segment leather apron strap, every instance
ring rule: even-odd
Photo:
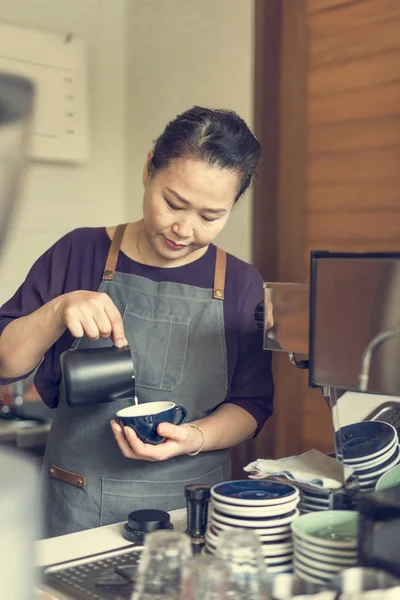
[[[127,225],[128,224],[119,224],[116,228],[110,247],[102,279],[108,281],[113,280],[118,259],[118,256],[122,241]],[[224,300],[226,271],[227,257],[225,252],[218,247],[216,250],[216,258],[214,278],[213,299]]]
[[[119,252],[124,234],[128,223],[124,223],[117,226],[111,243],[102,279],[108,281],[113,280],[118,259]]]
[[[226,252],[217,247],[216,252],[216,258],[214,280],[213,299],[224,300],[226,271],[227,257]]]

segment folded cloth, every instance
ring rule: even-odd
[[[255,479],[263,479],[270,476],[283,477],[289,480],[317,489],[325,489],[329,490],[338,489],[343,486],[343,477],[346,482],[354,473],[352,467],[344,466],[334,458],[328,456],[317,450],[313,449],[297,456],[285,457],[277,460],[267,459],[258,459],[244,467],[245,471],[251,473],[248,478]]]

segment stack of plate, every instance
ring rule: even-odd
[[[341,428],[336,434],[336,441],[338,450],[343,452],[337,456],[344,464],[353,468],[359,480],[361,492],[374,490],[376,484],[380,477],[400,462],[400,453],[398,435],[396,429],[388,423],[377,421],[365,421],[352,424]]]
[[[357,564],[358,558],[358,513],[354,511],[332,511],[327,511],[300,516],[292,525],[294,545],[294,571],[297,576],[311,583],[326,584],[340,571]]]
[[[295,482],[296,487],[300,490],[300,500],[298,506],[298,508],[301,514],[305,514],[316,511],[324,511],[329,509],[330,499],[328,490],[313,488],[307,485],[301,483]]]
[[[291,532],[291,524],[299,514],[297,507],[299,500],[299,491],[294,486],[278,482],[265,480],[260,481],[246,480],[240,480],[221,483],[214,486],[211,490],[210,518],[206,534],[206,549],[208,553],[214,554],[218,546],[220,533],[226,530],[239,528],[250,529],[259,535],[265,560],[269,573],[287,572],[292,570],[293,547]]]

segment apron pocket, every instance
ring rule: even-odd
[[[211,486],[223,481],[223,470],[221,465],[211,471],[201,476],[179,481],[132,481],[109,479],[102,479],[102,494],[101,503],[100,526],[107,525],[118,522],[127,521],[130,512],[143,509],[156,509],[170,511],[186,507],[186,502],[184,491],[185,486],[192,483],[203,483]]]
[[[135,365],[135,380],[138,387],[167,391],[172,391],[182,382],[186,358],[189,334],[190,318],[173,315],[146,312],[131,306],[127,306],[123,316],[126,334],[130,343]]]

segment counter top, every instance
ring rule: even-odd
[[[132,544],[125,540],[122,535],[125,522],[79,532],[57,537],[38,541],[36,544],[36,566],[41,567],[66,561],[78,559],[94,554],[113,550],[126,547]],[[170,512],[172,522],[176,530],[183,531],[186,529],[186,509],[180,509],[175,511]],[[52,598],[56,599],[57,596],[40,595],[39,591],[39,598],[47,599]]]

